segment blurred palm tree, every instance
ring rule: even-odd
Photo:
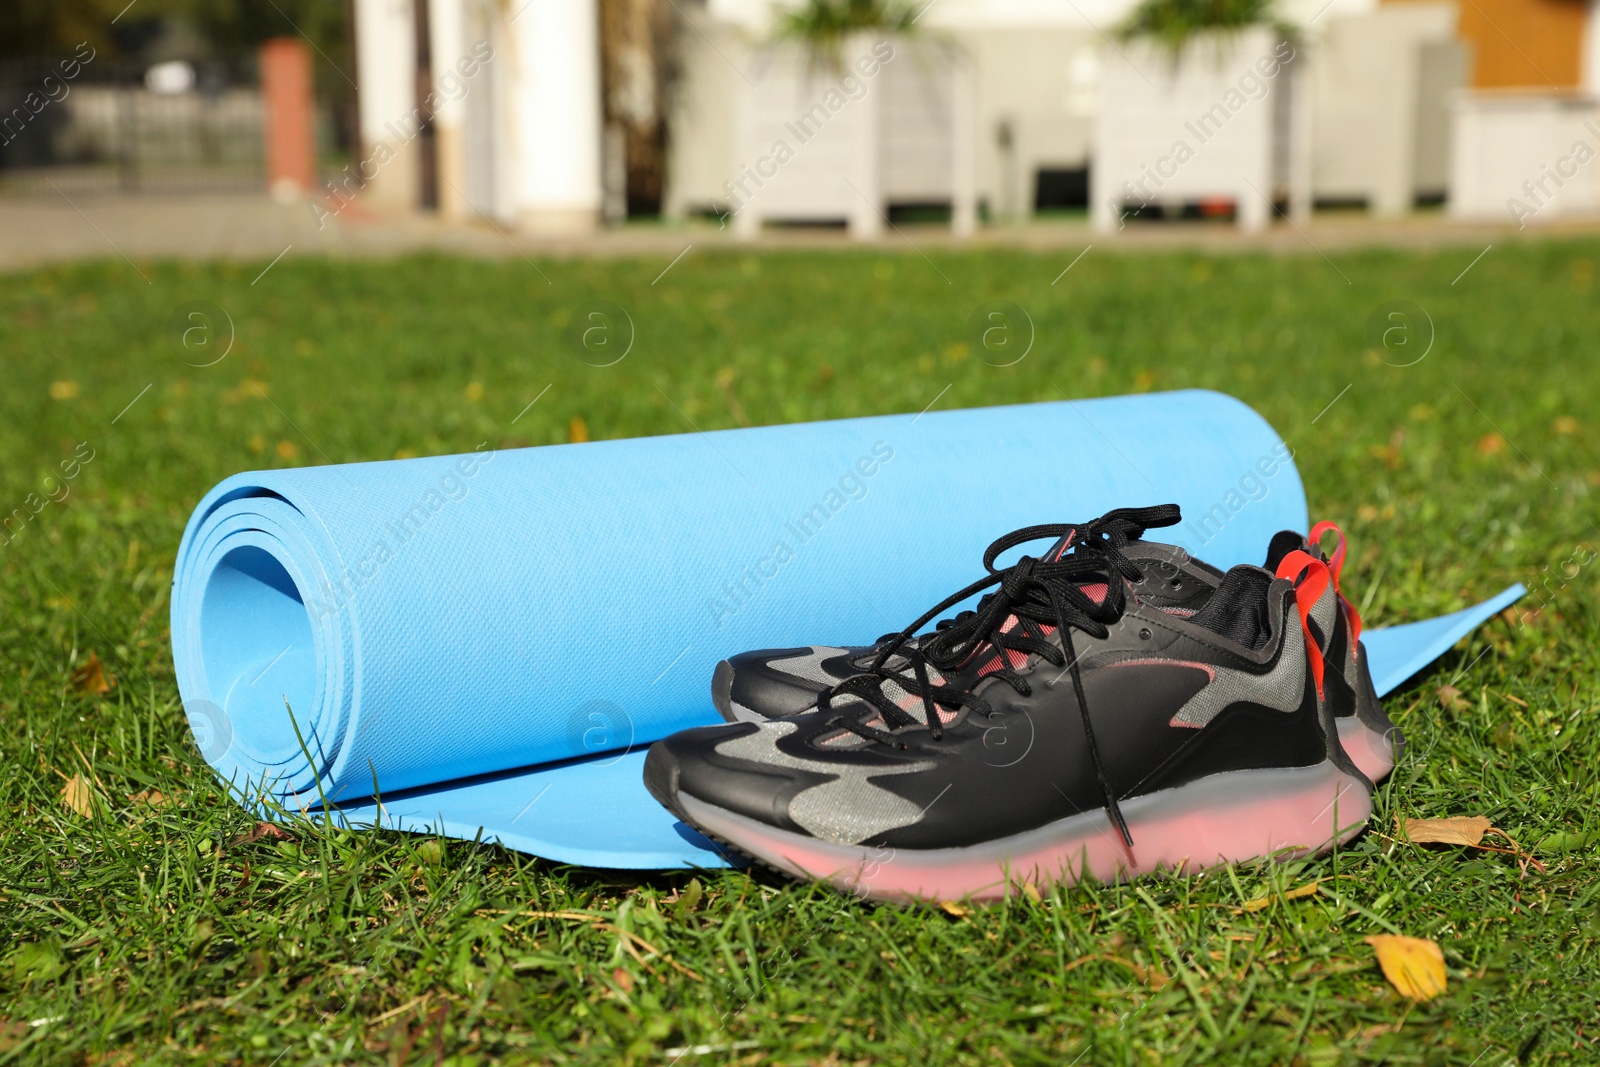
[[[1271,26],[1287,39],[1296,34],[1296,27],[1279,17],[1277,0],[1141,0],[1114,31],[1120,40],[1149,39],[1163,45],[1175,55],[1196,37],[1212,31],[1237,32],[1253,26]]]
[[[108,30],[121,5],[108,0],[5,0],[0,6],[0,59],[38,58],[71,53],[76,44],[86,41],[99,53],[113,46]]]
[[[873,31],[889,34],[904,34],[912,32],[920,12],[901,0],[804,0],[803,4],[780,15],[775,35],[779,39],[799,43],[807,52],[813,65],[824,65],[836,69],[842,65],[843,44],[853,33]]]

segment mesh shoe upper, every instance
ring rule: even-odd
[[[725,719],[751,721],[795,715],[815,707],[820,692],[865,669],[877,652],[876,645],[847,647],[822,646],[742,652],[719,664],[712,685],[713,701]],[[1139,540],[1126,546],[1122,552],[1141,566],[1142,578],[1129,584],[1129,594],[1139,601],[1179,616],[1191,615],[1202,608],[1222,581],[1222,571],[1191,557],[1178,546]]]

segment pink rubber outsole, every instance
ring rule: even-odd
[[[1329,762],[1311,767],[1222,773],[1185,785],[1121,803],[1136,845],[1129,850],[1101,811],[1085,813],[1002,840],[964,848],[915,850],[832,843],[775,828],[680,793],[677,798],[690,822],[769,865],[801,879],[826,881],[843,891],[863,898],[888,901],[998,899],[1025,882],[1040,886],[1075,883],[1084,879],[1108,882],[1164,871],[1195,872],[1215,865],[1267,857],[1288,858],[1316,853],[1349,840],[1364,827],[1371,812],[1371,797],[1365,785]]]
[[[1353,763],[1374,783],[1384,778],[1393,770],[1395,763],[1393,748],[1390,738],[1386,734],[1375,731],[1355,717],[1337,719],[1337,725],[1340,744]]]

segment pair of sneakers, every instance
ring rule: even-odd
[[[1360,643],[1360,618],[1339,587],[1346,543],[1333,523],[1273,537],[1263,567],[1242,565],[1224,572],[1143,534],[1181,520],[1176,505],[1115,510],[1089,523],[1031,526],[996,540],[984,555],[986,575],[871,647],[816,647],[746,652],[718,665],[712,698],[728,724],[680,732],[652,746],[644,776],[651,793],[686,823],[773,868],[874,899],[982,899],[1003,896],[1011,887],[1125,878],[1161,869],[1194,871],[1222,862],[1319,851],[1355,836],[1370,815],[1372,785],[1393,768],[1401,738],[1380,708]],[[1002,553],[1051,537],[1049,551],[997,569]],[[978,603],[918,633],[938,616],[981,593]],[[1319,545],[1330,532],[1338,541],[1330,556]]]

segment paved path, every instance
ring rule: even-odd
[[[383,217],[353,206],[321,227],[305,204],[280,204],[263,197],[227,196],[180,197],[155,194],[135,197],[0,197],[0,271],[70,260],[124,257],[131,260],[224,258],[266,263],[281,254],[368,257],[431,250],[477,257],[627,255],[670,260],[687,247],[852,248],[842,231],[810,229],[768,231],[755,246],[739,245],[729,230],[703,220],[675,225],[633,225],[584,237],[549,237],[498,230],[485,224],[449,225],[430,217]],[[1047,221],[987,228],[968,242],[956,242],[943,226],[889,228],[877,246],[903,252],[960,245],[1060,251],[1070,257],[1091,243],[1106,249],[1189,247],[1210,252],[1258,250],[1311,255],[1362,246],[1473,247],[1560,234],[1600,234],[1600,219],[1539,226],[1519,233],[1511,225],[1457,223],[1433,213],[1382,223],[1356,213],[1324,215],[1303,228],[1280,221],[1265,233],[1245,234],[1221,224],[1141,224],[1112,235],[1092,234],[1084,223]]]

